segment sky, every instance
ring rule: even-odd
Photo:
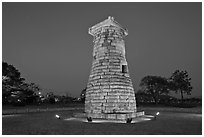
[[[186,70],[192,79],[192,83],[193,88],[191,97],[201,97],[202,93],[202,2],[190,3],[159,3],[139,2],[127,3],[123,2],[113,3],[89,3],[91,2],[84,3],[80,2],[76,3],[67,2],[63,3],[50,2],[44,3],[36,3],[30,2],[24,3],[4,2],[2,5],[2,60],[15,66],[21,73],[27,82],[33,82],[37,84],[42,88],[44,93],[51,91],[55,94],[63,95],[67,94],[75,97],[79,96],[82,90],[86,87],[92,64],[93,38],[88,32],[88,28],[104,20],[109,16],[113,16],[123,27],[128,29],[128,36],[125,37],[126,49],[126,57],[130,74],[133,84],[135,92],[138,91],[141,79],[147,75],[160,76],[168,78],[176,70]]]

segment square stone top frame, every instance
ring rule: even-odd
[[[95,36],[96,32],[100,29],[107,26],[113,26],[119,28],[124,32],[125,36],[129,35],[128,34],[128,30],[123,28],[118,22],[114,20],[114,17],[109,16],[108,19],[105,20],[95,25],[90,28],[89,29],[88,33],[93,36]]]

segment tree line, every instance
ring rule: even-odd
[[[175,70],[172,75],[168,78],[163,77],[159,76],[146,76],[143,78],[142,79],[140,83],[140,92],[143,92],[147,94],[151,95],[155,103],[157,104],[159,99],[162,95],[167,95],[171,92],[180,93],[181,97],[181,102],[183,102],[184,98],[184,94],[191,95],[192,88],[194,88],[191,85],[191,79],[188,74],[187,71],[185,71]]]
[[[169,78],[167,78],[159,76],[149,76],[149,75],[142,78],[140,83],[139,86],[140,88],[136,94],[136,99],[137,97],[139,101],[138,95],[139,96],[145,98],[152,98],[154,103],[156,104],[161,102],[162,98],[167,95],[171,92],[179,93],[181,97],[181,102],[185,101],[184,100],[184,94],[191,95],[192,89],[191,83],[191,79],[188,74],[187,71],[175,70]],[[42,102],[42,101],[44,97],[41,93],[41,89],[38,84],[33,83],[29,83],[25,81],[25,78],[22,78],[20,73],[18,69],[17,69],[12,65],[7,64],[9,63],[3,62],[2,63],[2,104],[13,104],[11,103],[18,104],[22,104],[22,102],[26,103],[27,104],[33,104]],[[74,100],[78,101],[80,101],[75,98],[73,98],[65,96],[60,97],[53,94],[54,93],[46,95],[47,102],[51,103],[56,102],[69,102]],[[84,89],[83,89],[80,96],[80,99],[83,103],[85,100],[86,88]]]
[[[33,83],[30,83],[26,82],[25,78],[22,77],[20,71],[12,65],[11,65],[6,62],[2,62],[2,105],[9,104],[16,106],[34,105],[51,104],[60,103],[65,104],[74,102],[78,102],[80,101],[78,98],[72,97],[67,94],[68,95],[56,95],[52,92],[49,92],[44,95],[43,96],[42,91],[43,91],[38,84],[31,82]]]

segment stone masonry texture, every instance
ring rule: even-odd
[[[128,35],[127,30],[122,28],[120,24],[115,21],[113,17],[109,17],[105,20],[97,24],[89,29],[89,33],[94,37],[93,57],[92,66],[87,86],[85,105],[85,112],[91,117],[95,118],[120,119],[124,119],[128,117],[135,117],[137,109],[136,108],[136,103],[134,91],[131,79],[129,74],[127,61],[125,55],[125,44],[124,37]]]

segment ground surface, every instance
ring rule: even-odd
[[[53,134],[62,135],[66,134],[79,135],[87,135],[91,134],[98,135],[137,135],[141,134],[148,135],[180,135],[198,135],[202,134],[202,121],[201,108],[198,108],[199,111],[193,111],[190,108],[189,111],[182,111],[182,109],[176,110],[168,108],[169,109],[158,107],[157,108],[151,107],[141,108],[147,112],[145,113],[154,114],[158,111],[160,111],[160,115],[158,116],[156,120],[140,122],[140,123],[129,124],[115,123],[87,123],[80,121],[70,121],[62,120],[71,117],[73,113],[79,112],[83,112],[83,110],[71,110],[57,111],[41,112],[18,114],[13,116],[3,115],[2,122],[2,135],[14,134],[19,135],[41,134],[41,135],[45,134],[49,134],[49,135]],[[61,120],[55,118],[55,114],[62,116]]]

